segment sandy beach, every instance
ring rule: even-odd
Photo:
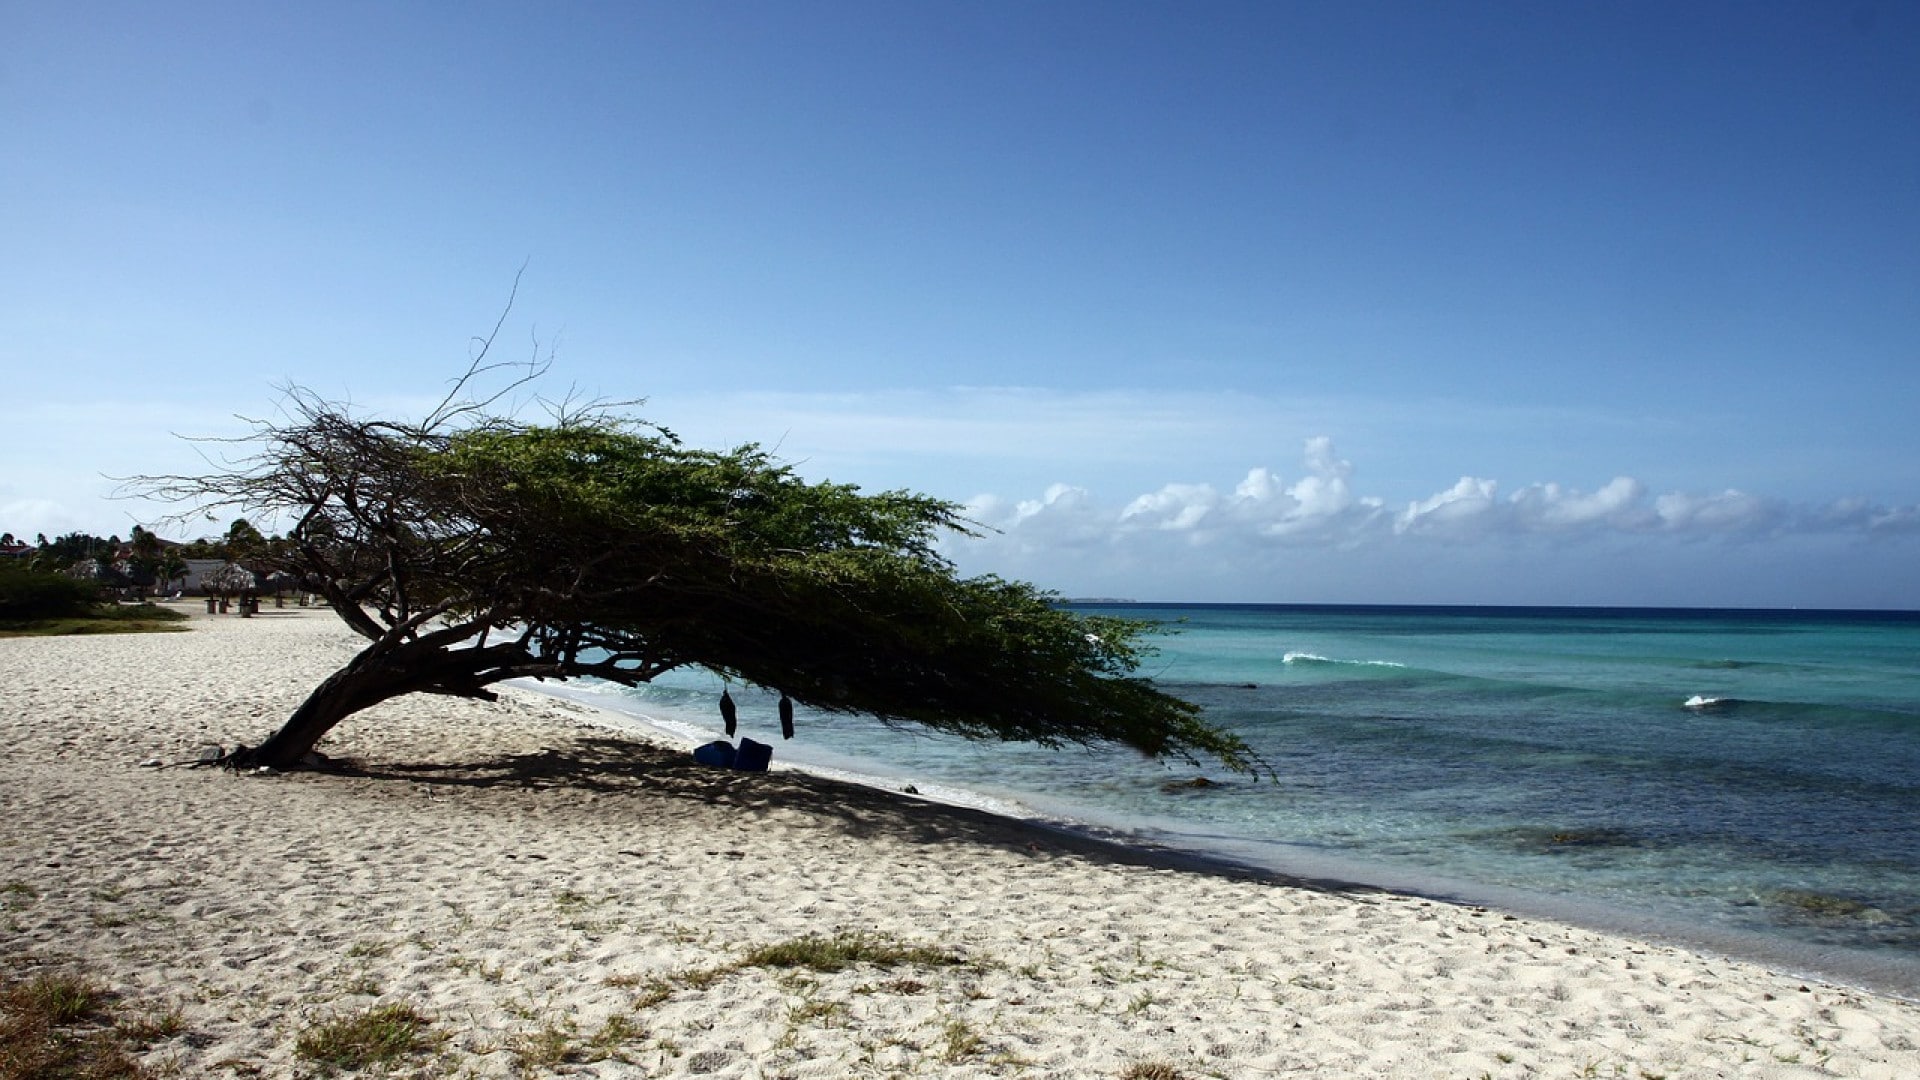
[[[180,1026],[143,1056],[158,1075],[283,1077],[324,1073],[295,1050],[303,1031],[383,1004],[406,1003],[431,1020],[432,1044],[390,1071],[407,1076],[1026,1077],[1909,1077],[1920,1075],[1920,1006],[1734,961],[1418,897],[1193,866],[1169,855],[1122,850],[974,812],[786,771],[757,775],[701,769],[678,749],[613,735],[588,706],[512,689],[494,704],[411,696],[351,719],[322,748],[353,765],[349,773],[245,776],[179,766],[207,744],[259,740],[356,644],[328,611],[269,609],[254,620],[196,614],[188,633],[0,640],[0,962],[82,969],[118,992],[126,1010],[176,1010]],[[778,965],[763,948],[841,933],[922,953],[830,971]]]

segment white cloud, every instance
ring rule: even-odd
[[[1704,494],[1677,492],[1651,496],[1641,480],[1618,475],[1592,492],[1554,482],[1533,483],[1504,496],[1496,479],[1469,476],[1390,515],[1383,499],[1354,492],[1354,464],[1337,456],[1330,438],[1316,435],[1303,445],[1304,474],[1290,483],[1266,466],[1253,467],[1228,494],[1205,482],[1172,482],[1113,507],[1085,488],[1055,485],[1039,499],[1015,503],[985,496],[973,505],[973,514],[1004,531],[985,545],[1019,548],[1030,554],[1053,544],[1084,549],[1102,544],[1140,556],[1157,552],[1174,536],[1226,559],[1286,548],[1342,549],[1439,541],[1501,544],[1527,540],[1563,544],[1610,538],[1747,541],[1772,536],[1864,537],[1920,533],[1920,506],[1889,507],[1855,499],[1807,509],[1735,490]]]
[[[1677,492],[1661,495],[1654,500],[1654,510],[1663,529],[1669,532],[1724,535],[1757,532],[1783,522],[1787,516],[1782,508],[1764,499],[1734,490],[1728,490],[1718,494],[1698,495]]]
[[[1516,493],[1511,500],[1516,518],[1531,528],[1542,530],[1571,530],[1603,524],[1622,529],[1643,528],[1651,521],[1651,514],[1644,504],[1645,488],[1639,481],[1628,477],[1616,477],[1596,492],[1589,494],[1553,483],[1534,484]]]
[[[1168,484],[1156,492],[1139,496],[1120,512],[1119,523],[1124,527],[1140,527],[1174,531],[1191,531],[1199,528],[1220,504],[1220,496],[1209,484]]]
[[[1867,514],[1866,526],[1870,533],[1890,535],[1920,532],[1920,505],[1892,508],[1870,508]]]
[[[1348,482],[1353,470],[1351,463],[1336,457],[1330,438],[1319,436],[1307,440],[1304,455],[1306,474],[1289,486],[1280,476],[1264,466],[1251,468],[1228,496],[1208,484],[1171,483],[1133,499],[1119,514],[1117,524],[1121,530],[1145,529],[1189,534],[1196,544],[1245,537],[1300,542],[1322,539],[1344,542],[1360,534],[1383,512],[1381,499],[1357,498]]]
[[[1453,487],[1424,499],[1411,503],[1395,522],[1395,532],[1459,535],[1490,530],[1495,525],[1497,481],[1473,477],[1462,477]]]
[[[1027,550],[1075,548],[1107,542],[1113,534],[1110,515],[1098,507],[1087,489],[1065,484],[1054,484],[1039,498],[1011,502],[996,496],[983,496],[965,503],[963,514],[994,531],[991,535],[1012,546]]]

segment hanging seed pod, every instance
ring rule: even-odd
[[[733,737],[737,729],[737,709],[735,703],[727,690],[723,689],[723,693],[720,702],[720,711],[723,717],[725,734],[729,737]]]
[[[783,692],[778,705],[782,734],[784,739],[792,739],[794,732],[794,708],[791,700]]]

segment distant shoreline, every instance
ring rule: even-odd
[[[1739,616],[1765,620],[1812,621],[1835,618],[1864,621],[1920,622],[1920,610],[1889,608],[1819,608],[1567,605],[1381,604],[1265,602],[1191,602],[1077,598],[1061,601],[1071,607],[1126,607],[1153,610],[1203,609],[1338,612],[1342,611],[1455,614],[1475,614],[1489,617],[1559,615],[1600,618],[1670,618],[1674,619]]]

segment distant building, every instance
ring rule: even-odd
[[[176,583],[173,587],[189,595],[204,593],[203,580],[227,564],[225,559],[185,559],[188,570],[184,579],[175,579]]]

